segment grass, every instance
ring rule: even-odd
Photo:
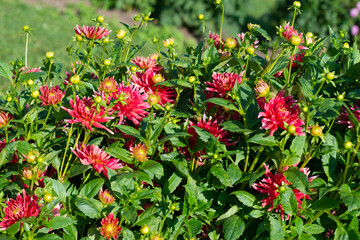
[[[33,67],[40,67],[47,51],[54,51],[56,59],[63,64],[63,73],[69,68],[70,61],[65,48],[75,43],[72,40],[75,35],[73,28],[76,24],[83,25],[92,25],[91,19],[97,17],[96,9],[83,4],[78,4],[70,6],[61,12],[53,7],[45,5],[33,5],[24,3],[18,0],[0,0],[0,22],[2,23],[0,43],[1,48],[0,53],[0,61],[9,63],[17,58],[24,58],[25,52],[25,42],[26,36],[22,29],[24,25],[28,25],[29,27],[34,29],[29,41],[28,60],[28,66]],[[151,41],[155,35],[161,40],[171,36],[175,37],[179,50],[183,52],[186,46],[195,44],[194,39],[187,39],[178,31],[166,26],[161,28],[150,23],[147,28],[143,31],[137,37],[139,43],[149,40],[147,44],[151,43]],[[109,24],[109,28],[114,31],[110,34],[110,39],[114,39],[116,30],[120,29],[122,25],[113,19],[105,19]],[[0,90],[5,93],[9,81],[0,77]],[[141,54],[148,55],[152,49],[147,47],[150,50],[141,52]]]

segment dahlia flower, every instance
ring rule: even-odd
[[[98,90],[106,93],[111,93],[117,91],[118,84],[117,83],[114,76],[110,77],[106,77],[100,84],[98,88]]]
[[[340,116],[336,119],[338,120],[337,123],[343,125],[347,125],[349,129],[350,128],[354,127],[354,124],[349,120],[348,115],[348,114],[345,107],[342,107],[340,114]],[[359,111],[360,105],[360,100],[358,100],[351,106],[349,106],[349,108],[357,120],[360,121],[360,109]]]
[[[118,219],[116,218],[114,218],[114,214],[112,213],[109,214],[109,215],[101,220],[101,224],[102,226],[98,229],[101,231],[101,235],[106,239],[112,239],[110,238],[118,239],[118,235],[119,235],[122,229],[118,224]]]
[[[135,159],[138,161],[144,162],[145,161],[148,159],[147,154],[147,148],[145,144],[142,144],[140,143],[132,147],[130,147],[130,151]]]
[[[101,39],[102,37],[106,37],[111,31],[101,26],[97,27],[93,26],[87,26],[83,25],[82,29],[79,25],[75,25],[77,26],[74,29],[75,33],[79,35],[83,35],[89,39]]]
[[[162,86],[155,86],[156,83],[160,82],[165,81],[161,74],[157,74],[155,71],[149,70],[144,73],[142,73],[136,72],[138,73],[132,75],[131,80],[133,83],[142,88],[143,88],[146,93],[155,95],[160,97],[159,104],[163,106],[167,103],[171,103],[175,100],[173,100],[175,94],[171,88]]]
[[[282,36],[289,42],[291,41],[291,37],[293,36],[297,36],[300,37],[301,40],[300,43],[304,43],[304,40],[303,35],[301,32],[300,34],[291,26],[289,22],[288,22],[283,29]],[[299,49],[309,49],[306,47],[302,46],[298,45]]]
[[[306,134],[302,130],[301,126],[305,124],[304,121],[299,118],[299,107],[296,103],[292,96],[283,97],[285,91],[280,91],[276,97],[270,99],[269,102],[262,103],[260,104],[258,100],[260,108],[265,111],[259,113],[258,117],[263,117],[262,122],[262,128],[270,131],[270,135],[273,136],[274,132],[279,128],[286,130],[285,123],[295,126],[296,128],[295,134],[301,136]]]
[[[120,160],[113,158],[99,147],[94,145],[87,145],[81,146],[80,142],[77,147],[76,145],[76,150],[72,148],[71,149],[74,154],[78,157],[83,165],[92,165],[92,166],[96,171],[98,173],[102,172],[107,179],[108,177],[108,172],[106,168],[105,167],[115,170],[115,169],[119,169],[123,167],[123,165],[120,161]]]
[[[210,91],[218,93],[220,97],[226,96],[227,92],[228,92],[232,90],[235,85],[236,80],[240,85],[242,83],[244,71],[239,74],[231,73],[217,73],[213,72],[212,76],[213,80],[213,82],[206,82],[207,87],[206,88],[207,91]]]
[[[251,44],[251,46],[255,47],[253,48],[258,48],[257,44],[260,42],[256,39],[254,40],[253,41],[252,36],[251,34],[249,37]],[[241,41],[242,42],[243,42],[246,34],[244,33],[240,33],[237,35]]]
[[[149,114],[144,110],[150,108],[150,104],[146,101],[148,96],[144,91],[144,89],[134,85],[135,84],[130,84],[129,86],[125,86],[124,83],[118,85],[117,91],[112,93],[111,95],[113,99],[117,100],[116,104],[113,106],[112,110],[116,112],[118,117],[120,118],[118,124],[121,124],[126,116],[128,120],[131,120],[137,126],[143,118]]]
[[[209,35],[209,39],[211,39],[216,49],[222,49],[224,44],[224,42],[220,37],[218,34],[214,33],[212,34],[210,30]]]
[[[55,105],[61,101],[65,94],[65,90],[63,93],[61,90],[59,86],[58,85],[54,87],[47,87],[49,86],[41,87],[40,86],[40,91],[41,93],[39,97],[42,102],[42,106],[51,106]]]
[[[22,194],[18,193],[16,200],[12,199],[11,199],[6,203],[7,207],[4,210],[5,215],[4,220],[0,222],[0,230],[5,230],[23,218],[28,218],[33,216],[35,217],[39,215],[41,207],[37,204],[37,196],[32,196],[26,195],[25,189],[24,191],[23,189]]]
[[[111,195],[109,191],[109,190],[106,189],[104,192],[102,189],[102,187],[99,193],[99,198],[102,203],[106,205],[113,203],[115,200],[114,196]]]
[[[13,117],[10,113],[6,113],[6,112],[0,110],[0,128],[2,128],[8,125],[13,118]]]
[[[62,108],[68,112],[74,119],[68,119],[64,121],[72,124],[77,123],[81,124],[91,131],[93,131],[92,126],[103,129],[107,130],[109,133],[114,134],[110,129],[99,123],[107,122],[115,117],[108,117],[102,116],[106,113],[105,108],[101,107],[98,109],[94,104],[92,98],[85,97],[81,100],[77,95],[75,103],[72,98],[70,100],[70,104],[73,109],[68,109],[62,106]]]
[[[258,97],[264,97],[269,93],[270,89],[269,85],[263,80],[261,79],[257,81],[255,88],[255,92],[257,93]]]
[[[190,120],[189,123],[188,133],[192,135],[189,140],[190,146],[193,147],[196,145],[196,141],[198,137],[198,135],[196,131],[192,126],[196,126],[205,130],[212,134],[214,137],[219,139],[219,141],[227,145],[231,144],[231,139],[228,132],[221,127],[217,120],[213,120],[211,116],[206,121],[206,115],[204,114],[202,119],[200,119],[196,124]]]
[[[138,57],[136,57],[130,61],[140,68],[146,70],[150,69],[157,72],[161,70],[163,68],[157,64],[157,60],[154,58],[150,56],[145,58],[146,57],[140,56]]]
[[[287,185],[291,185],[286,179],[282,172],[281,173],[277,172],[274,174],[271,173],[268,166],[264,163],[265,171],[265,177],[258,183],[254,183],[252,186],[253,188],[261,193],[268,195],[268,198],[261,200],[263,207],[270,205],[269,211],[273,210],[274,206],[273,203],[275,199],[277,199],[280,194],[280,187]],[[294,187],[293,191],[297,200],[299,210],[302,205],[302,199],[310,199],[310,196],[301,192],[301,191]],[[281,214],[281,218],[284,219],[284,212],[283,208],[281,204],[276,206],[275,210],[277,213],[280,209]],[[309,172],[308,168],[304,168],[299,170],[308,176],[310,172]],[[308,178],[310,183],[315,177]],[[283,170],[287,171],[288,167]]]

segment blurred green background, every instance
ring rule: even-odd
[[[146,51],[140,53],[145,55],[155,51],[151,41],[155,35],[160,41],[172,36],[176,39],[176,44],[179,52],[183,52],[187,46],[195,44],[200,38],[202,30],[201,23],[198,19],[198,14],[202,13],[206,19],[206,34],[209,30],[219,32],[221,17],[221,9],[216,7],[213,1],[208,0],[77,0],[0,0],[0,21],[1,25],[0,50],[0,61],[9,62],[15,59],[24,57],[25,43],[25,35],[22,30],[23,26],[27,25],[34,29],[32,36],[30,37],[28,63],[30,67],[39,67],[47,51],[54,51],[58,61],[63,63],[63,72],[69,69],[69,63],[66,48],[74,43],[72,39],[75,25],[92,25],[92,19],[100,14],[104,16],[109,28],[113,30],[109,38],[115,38],[115,31],[123,27],[119,22],[123,21],[130,25],[134,24],[132,18],[136,12],[152,12],[151,17],[156,18],[153,22],[143,29],[137,37],[138,43],[146,42]],[[225,8],[224,35],[229,36],[248,30],[246,26],[249,22],[259,24],[272,35],[276,35],[276,26],[292,19],[292,11],[287,10],[292,1],[282,0],[223,0]],[[315,35],[324,36],[328,33],[328,26],[332,27],[334,31],[344,30],[349,33],[351,26],[359,20],[349,17],[350,9],[356,6],[357,1],[349,0],[301,0],[302,15],[297,16],[295,28],[305,32],[312,31]],[[2,92],[6,92],[7,81],[0,78],[0,87]]]

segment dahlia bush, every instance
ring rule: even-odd
[[[59,63],[56,58],[57,49],[46,52],[43,63],[27,66],[27,51],[24,59],[14,59],[10,63],[0,62],[0,75],[9,80],[10,87],[0,100],[0,213],[0,239],[6,239],[73,240],[112,239],[146,240],[219,239],[359,239],[360,193],[359,175],[360,119],[360,53],[355,42],[351,47],[343,33],[335,33],[329,27],[329,36],[322,38],[303,32],[296,28],[296,17],[301,11],[301,3],[296,1],[289,9],[294,12],[293,19],[277,28],[279,35],[272,37],[258,25],[249,23],[247,31],[225,39],[221,31],[206,32],[206,16],[198,15],[203,27],[203,39],[199,44],[183,53],[177,52],[175,38],[161,39],[155,37],[145,45],[134,45],[134,39],[138,32],[151,19],[149,14],[136,16],[134,26],[123,25],[116,31],[108,30],[103,16],[98,17],[88,26],[74,26],[74,43],[66,49],[71,59],[69,63]],[[25,28],[26,46],[31,47],[31,35],[37,32],[29,27]],[[153,50],[151,56],[143,56],[138,52],[143,46]],[[217,7],[224,9],[222,1],[216,1]]]

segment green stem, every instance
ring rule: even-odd
[[[88,172],[88,174],[79,188],[80,189],[84,186],[86,182],[89,178],[91,174],[91,168]]]
[[[257,163],[260,156],[264,149],[264,147],[262,147],[257,153],[257,155],[256,155],[254,160],[251,165],[249,169],[249,173],[251,173],[256,165],[256,163]]]
[[[65,160],[65,156],[66,158],[67,151],[69,147],[71,136],[73,132],[72,129],[73,131],[73,125],[75,124],[71,124],[71,128],[70,129],[68,138],[65,150],[61,164],[61,165],[58,177],[61,178],[62,175],[61,175],[63,167]]]
[[[295,47],[293,47],[291,52],[291,56],[289,70],[287,80],[286,86],[287,85],[290,83],[291,74],[293,59],[294,54],[295,50]]]
[[[28,31],[26,34],[26,38],[25,53],[25,67],[27,67],[27,62],[28,48],[29,35]]]
[[[143,23],[143,22],[142,20],[138,27],[134,33],[135,34],[132,34],[130,41],[126,50],[126,52],[125,56],[123,60],[124,61],[127,59],[129,51],[130,51],[131,45],[131,44],[133,40],[137,34]]]
[[[292,21],[292,26],[293,26],[295,21],[295,17],[297,14],[297,8],[294,8],[294,13]]]
[[[266,67],[263,71],[261,75],[261,77],[274,67],[274,66],[283,54],[285,51],[285,49],[282,49],[282,50],[275,60],[270,66],[271,67]],[[270,58],[269,63],[271,60]],[[273,51],[275,51],[274,49]]]
[[[224,14],[224,7],[223,3],[221,3],[222,11],[221,23],[220,30],[220,45],[222,41],[221,38],[222,40],[222,30],[223,26]]]
[[[44,122],[43,129],[45,128],[50,114],[52,109],[52,107],[51,105],[48,111],[47,115]]]
[[[316,97],[317,95],[320,91],[324,84],[326,80],[323,80],[323,81],[317,91],[315,95]]]

